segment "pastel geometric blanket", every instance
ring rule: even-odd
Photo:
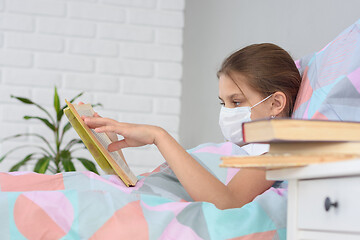
[[[346,121],[355,121],[360,122],[360,23],[360,19],[340,33],[336,38],[319,51],[305,57],[296,62],[298,68],[302,74],[302,81],[294,108],[293,118],[308,119],[316,119]]]
[[[53,175],[48,175],[26,172],[0,173],[0,239],[108,239],[257,239],[286,239],[286,217],[287,191],[285,185],[278,188],[271,188],[254,199],[254,201],[240,208],[221,210],[217,209],[213,204],[205,202],[194,202],[184,189],[167,164],[163,164],[152,172],[138,176],[139,181],[135,187],[127,188],[117,176],[111,175],[99,176],[91,172],[70,172]],[[238,170],[218,167],[221,156],[233,154],[246,154],[242,149],[232,143],[212,144],[202,144],[188,152],[221,181],[227,183]]]

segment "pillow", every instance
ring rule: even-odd
[[[321,50],[303,58],[296,62],[302,77],[302,81],[294,107],[293,118],[308,119],[318,119],[348,121],[360,121],[360,19],[345,30]]]

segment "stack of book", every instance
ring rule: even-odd
[[[287,167],[304,166],[310,164],[346,160],[360,158],[360,122],[331,121],[323,120],[278,119],[272,119],[268,120],[261,120],[249,122],[243,124],[243,138],[246,143],[268,143],[270,146],[268,153],[258,156],[234,156],[222,157],[223,162],[219,166],[226,167],[258,167],[270,169]]]

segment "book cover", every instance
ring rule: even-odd
[[[286,118],[282,119],[273,119],[259,120],[243,123],[242,127],[243,129],[243,138],[245,142],[250,143],[292,141],[320,141],[337,142],[360,141],[360,122],[333,121],[327,120],[315,120],[295,119]]]
[[[85,145],[96,161],[101,168],[108,174],[116,174],[119,176],[126,186],[134,186],[138,179],[130,169],[120,153],[116,151],[114,152],[108,152],[107,147],[111,142],[108,136],[104,133],[97,133],[93,130],[88,127],[81,118],[81,116],[93,116],[94,112],[90,104],[74,105],[69,102],[65,100],[68,106],[64,111],[64,112],[68,119],[71,124],[82,140]]]

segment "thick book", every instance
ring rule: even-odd
[[[266,154],[258,156],[232,156],[222,157],[222,163],[219,165],[222,167],[247,168],[252,167],[270,169],[274,169],[292,167],[298,167],[305,166],[311,164],[317,164],[321,163],[341,161],[355,159],[360,159],[360,154],[345,154],[341,153],[319,154],[304,154]]]
[[[360,155],[360,142],[270,142],[269,152],[268,153],[273,155],[284,154],[312,154],[316,155],[323,154],[349,154]]]
[[[259,156],[231,156],[222,158],[223,162],[220,166],[233,167],[259,167],[272,168],[302,166],[310,164],[343,160],[356,158],[360,158],[360,142],[270,142],[269,152]]]
[[[337,142],[360,141],[360,122],[331,121],[327,120],[314,120],[292,119],[270,119],[266,120],[259,120],[243,123],[242,127],[243,129],[243,138],[245,142],[250,143],[260,142],[303,141],[320,141]]]
[[[138,180],[127,164],[122,154],[121,150],[113,152],[109,152],[107,149],[108,145],[112,142],[108,136],[104,133],[98,133],[88,127],[81,118],[81,116],[94,116],[94,111],[90,104],[74,105],[66,100],[68,107],[63,110],[68,119],[71,124],[82,140],[85,145],[96,161],[101,168],[108,174],[116,174],[119,176],[126,186],[134,186]]]

